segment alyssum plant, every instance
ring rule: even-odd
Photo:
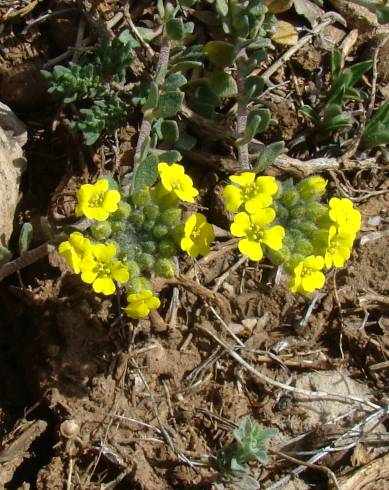
[[[160,301],[153,293],[150,279],[153,275],[170,278],[177,272],[173,258],[182,250],[192,257],[208,254],[214,235],[213,228],[201,213],[193,213],[184,223],[180,204],[184,202],[194,204],[198,191],[182,165],[162,162],[158,164],[159,183],[127,194],[111,179],[100,179],[94,184],[82,184],[77,194],[76,216],[84,216],[90,220],[90,225],[85,234],[76,231],[70,234],[69,239],[59,244],[59,251],[74,272],[80,274],[83,281],[90,284],[95,292],[107,295],[115,293],[117,281],[128,290],[128,304],[125,310],[130,317],[135,319],[147,316],[151,309],[159,307]],[[325,191],[326,181],[320,176],[309,177],[296,185],[290,180],[281,182],[270,176],[258,176],[252,171],[229,177],[232,182],[223,189],[227,210],[235,214],[230,230],[238,239],[238,250],[255,262],[265,256],[276,265],[282,265],[290,277],[289,287],[293,291],[307,296],[325,284],[324,270],[342,266],[349,257],[361,220],[360,214],[349,199],[331,198],[328,204],[320,202]]]

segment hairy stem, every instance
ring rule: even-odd
[[[133,176],[131,186],[132,192],[135,187],[135,179],[138,168],[140,164],[143,143],[150,134],[151,133],[153,117],[150,113],[145,113],[141,125],[139,132],[139,135],[135,152],[134,159]],[[155,78],[159,86],[161,86],[165,79],[169,60],[171,45],[171,41],[165,37],[162,42],[155,74]]]
[[[238,140],[243,137],[246,129],[248,113],[247,102],[244,97],[245,91],[245,77],[240,73],[239,68],[239,60],[244,60],[246,56],[245,50],[242,50],[239,55],[237,60],[238,72],[237,80],[238,96],[238,103],[236,125],[236,139]],[[250,170],[249,155],[248,144],[238,145],[238,158],[241,170]]]

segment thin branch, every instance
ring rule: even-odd
[[[7,263],[0,268],[0,282],[6,277],[20,270],[21,269],[31,265],[47,255],[55,249],[53,245],[46,243],[26,252],[20,257],[12,261]]]
[[[247,101],[244,96],[245,94],[245,77],[241,74],[239,69],[240,63],[247,58],[244,48],[240,53],[237,59],[238,74],[237,77],[238,101],[236,124],[236,137],[237,141],[243,137],[246,130],[248,115]],[[238,158],[241,170],[250,170],[248,143],[238,145]]]

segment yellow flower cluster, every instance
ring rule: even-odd
[[[189,217],[179,234],[179,242],[181,249],[190,256],[195,258],[199,255],[206,255],[210,250],[209,246],[215,238],[214,232],[212,226],[207,221],[206,217],[200,213],[196,213]],[[183,166],[174,163],[170,165],[162,162],[158,164],[158,169],[162,185],[165,191],[173,194],[182,201],[194,203],[194,198],[198,195],[198,191],[193,185],[192,179],[186,174]]]
[[[271,206],[273,202],[273,196],[278,192],[278,185],[274,177],[266,176],[256,177],[255,172],[243,172],[242,174],[230,177],[231,182],[236,185],[227,185],[224,190],[224,195],[227,210],[233,212],[238,212],[242,207],[246,210],[239,212],[235,216],[230,228],[232,234],[237,237],[241,238],[238,243],[238,247],[241,253],[247,255],[252,261],[258,261],[262,259],[263,255],[263,244],[276,251],[282,249],[282,242],[285,235],[285,230],[281,225],[269,226],[276,218],[275,210]]]
[[[112,244],[92,244],[81,232],[74,232],[69,236],[69,240],[62,242],[58,248],[60,255],[64,257],[69,267],[77,274],[81,273],[81,279],[86,283],[91,284],[94,291],[106,295],[110,295],[114,293],[116,289],[114,281],[125,283],[129,280],[129,273],[127,267],[120,261],[116,259],[116,247]]]
[[[320,255],[312,255],[307,257],[295,267],[293,276],[289,284],[292,292],[298,292],[304,295],[307,295],[324,286],[325,277],[322,271],[324,268],[329,269],[333,267],[339,268],[344,266],[345,261],[350,258],[353,243],[361,225],[361,214],[353,207],[353,203],[348,198],[333,198],[329,200],[328,221],[326,229],[324,231],[324,244],[320,244],[320,234],[319,237],[319,242],[316,247]]]

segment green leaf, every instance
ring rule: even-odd
[[[202,67],[202,62],[198,61],[183,61],[175,64],[173,66],[171,70],[172,73],[179,72],[185,73],[186,72],[192,69]]]
[[[163,141],[167,144],[172,144],[178,140],[179,136],[179,129],[176,121],[172,120],[164,120],[161,124],[161,132]]]
[[[33,227],[31,223],[27,222],[22,225],[22,226],[19,237],[19,254],[22,256],[29,249],[31,242],[33,234]]]
[[[151,144],[151,140],[150,136],[147,136],[144,140],[141,147],[139,160],[141,161],[145,160],[149,152]]]
[[[178,151],[174,150],[162,151],[158,150],[154,152],[157,156],[159,162],[164,162],[169,164],[177,162],[182,160],[182,156]]]
[[[285,151],[285,144],[282,140],[278,142],[275,142],[268,145],[263,148],[261,152],[259,152],[257,161],[254,166],[255,173],[260,173],[264,171],[267,167],[274,164],[278,156]]]
[[[250,102],[250,100],[258,98],[262,93],[264,88],[264,80],[262,77],[258,76],[252,76],[245,79],[245,96]]]
[[[243,76],[248,76],[254,69],[258,67],[259,63],[260,63],[266,60],[267,56],[266,51],[263,49],[259,49],[249,56],[249,57],[239,68],[240,71]]]
[[[312,107],[308,106],[305,106],[298,110],[302,113],[310,119],[311,119],[316,126],[319,126],[320,122],[320,118],[318,114]]]
[[[135,183],[134,187],[136,192],[143,189],[146,186],[150,186],[154,185],[158,178],[158,159],[156,155],[151,154],[144,160],[140,164],[137,170],[135,178]]]
[[[161,19],[164,19],[165,15],[165,11],[164,2],[163,0],[157,0],[157,7],[158,13]]]
[[[179,0],[179,2],[182,6],[191,7],[195,5],[197,1],[198,0]]]
[[[175,146],[180,150],[188,150],[186,151],[192,150],[195,146],[197,142],[197,139],[191,135],[187,134],[182,134],[184,135],[180,135],[179,139],[176,141]]]
[[[0,266],[2,266],[6,263],[9,262],[12,257],[12,254],[9,249],[0,244]]]
[[[208,73],[207,78],[212,91],[220,97],[232,97],[237,94],[237,85],[233,77],[229,74],[223,71],[217,71]]]
[[[105,180],[108,182],[109,188],[109,189],[114,190],[119,190],[119,185],[117,181],[113,178],[111,176],[105,175],[103,175],[99,177],[99,180]]]
[[[216,8],[219,14],[223,16],[227,16],[228,14],[228,5],[227,0],[216,0]]]
[[[217,117],[219,115],[218,114],[215,110],[213,105],[206,103],[195,101],[191,104],[193,110],[200,115],[204,117],[209,119],[213,119]]]
[[[160,96],[157,108],[155,111],[155,117],[159,117],[166,118],[174,117],[181,108],[184,98],[184,93],[180,91],[168,91]]]
[[[209,61],[219,68],[224,68],[233,64],[237,54],[236,49],[234,45],[223,41],[209,41],[203,48],[204,52],[207,54]]]
[[[170,75],[169,75],[166,80],[164,84],[164,90],[167,91],[175,91],[185,85],[186,85],[187,81],[186,77],[181,73],[174,73]]]
[[[144,112],[149,109],[155,110],[154,109],[158,106],[159,98],[159,91],[158,86],[154,81],[150,83],[149,94],[145,103],[142,108],[143,112]]]
[[[184,36],[185,31],[184,29],[184,25],[181,19],[174,19],[174,18],[169,20],[166,24],[166,32],[168,37],[172,40],[176,41],[180,41]]]

